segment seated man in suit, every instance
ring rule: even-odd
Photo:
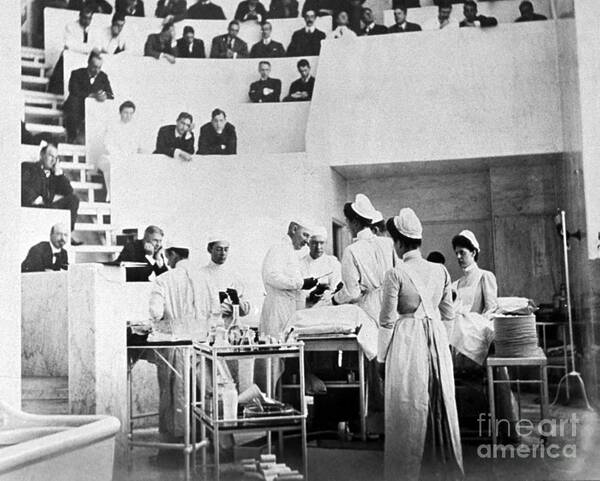
[[[188,8],[187,15],[188,20],[189,19],[222,20],[226,19],[223,9],[219,6],[213,3],[209,0],[200,0],[196,3]]]
[[[69,95],[64,105],[64,109],[66,128],[69,142],[74,143],[84,143],[85,135],[85,101],[89,96],[99,102],[103,102],[107,99],[113,99],[114,97],[110,82],[106,74],[101,71],[103,61],[99,52],[95,50],[90,53],[88,60],[88,67],[77,69],[71,72],[68,89]]]
[[[298,0],[271,0],[269,12],[269,18],[273,19],[276,18],[294,18],[298,17]]]
[[[126,42],[122,32],[126,22],[125,17],[121,14],[116,14],[112,16],[111,26],[91,29],[90,34],[90,43],[102,53],[109,54],[111,55],[120,53],[126,50]]]
[[[124,246],[116,262],[138,262],[146,265],[142,267],[128,267],[126,270],[126,282],[142,282],[149,281],[152,274],[157,276],[168,270],[162,246],[164,234],[162,229],[153,225],[149,225],[145,230],[143,239],[139,239],[129,243]]]
[[[71,230],[74,229],[80,199],[74,193],[71,184],[58,165],[58,151],[56,145],[48,144],[40,149],[40,158],[38,162],[24,162],[21,166],[21,201],[23,207],[32,207],[62,209],[70,210],[71,215]],[[77,243],[72,241],[73,245]]]
[[[155,11],[155,17],[159,18],[163,18],[167,19],[172,22],[177,22],[185,18],[187,11],[187,0],[158,0]]]
[[[335,39],[356,38],[356,33],[348,26],[349,22],[349,18],[347,12],[341,11],[336,15],[335,20],[336,28],[332,32],[331,37]]]
[[[59,223],[52,227],[50,233],[50,241],[43,241],[30,248],[26,257],[21,266],[21,272],[38,272],[68,270],[68,255],[64,247],[68,240],[69,235],[69,231],[65,225]]]
[[[297,68],[300,74],[300,78],[296,80],[291,84],[288,96],[283,101],[302,101],[311,100],[314,87],[315,78],[309,74],[311,71],[309,62],[305,59],[300,59],[297,64]]]
[[[261,24],[261,40],[252,46],[250,53],[250,57],[255,58],[266,58],[281,57],[285,56],[285,50],[282,44],[271,39],[272,30],[272,26],[270,22],[266,21]]]
[[[438,4],[438,14],[436,18],[432,18],[424,23],[424,30],[440,30],[442,29],[451,30],[459,27],[459,22],[452,16],[453,4],[452,0],[439,0]]]
[[[172,46],[174,35],[174,28],[172,23],[168,22],[164,23],[159,34],[150,34],[147,38],[144,48],[144,56],[148,56],[153,57],[158,60],[162,58],[166,59],[170,63],[172,64],[176,62],[175,52]]]
[[[178,117],[175,125],[169,125],[163,126],[159,129],[156,142],[155,154],[163,154],[172,157],[179,157],[187,161],[191,160],[194,149],[193,119],[192,115],[186,112],[181,112]]]
[[[126,16],[144,17],[145,13],[143,0],[116,0],[116,13]]]
[[[287,56],[319,56],[321,45],[321,41],[325,39],[326,34],[315,27],[316,13],[312,10],[307,10],[304,15],[305,27],[294,32],[291,39],[287,52]]]
[[[256,21],[260,23],[266,20],[267,16],[267,11],[263,4],[258,0],[244,0],[239,3],[234,16],[235,19],[242,22],[252,20]]]
[[[216,58],[231,59],[248,57],[248,48],[246,43],[238,37],[240,27],[240,23],[236,20],[232,20],[228,26],[228,33],[226,34],[215,37],[212,41],[210,58]]]
[[[370,8],[366,7],[362,9],[361,16],[361,20],[363,27],[360,35],[367,36],[378,35],[387,33],[387,28],[383,25],[376,24],[374,20],[372,11]]]
[[[271,64],[267,61],[259,62],[258,70],[260,75],[260,79],[252,83],[250,87],[249,94],[250,100],[255,103],[272,102],[280,102],[281,86],[281,79],[270,78]]]
[[[226,115],[224,111],[220,109],[215,109],[212,113],[212,120],[201,127],[198,145],[198,149],[197,153],[201,155],[232,155],[237,153],[237,136],[235,127],[227,121]]]
[[[400,6],[394,9],[394,14],[395,24],[388,28],[388,33],[399,33],[421,31],[420,25],[413,23],[408,22],[406,18],[407,16],[407,8]]]
[[[460,22],[459,27],[479,27],[483,28],[486,27],[497,26],[498,23],[496,18],[492,17],[487,17],[483,15],[478,15],[478,8],[476,2],[472,0],[466,0],[463,6],[463,13],[465,18]]]
[[[192,26],[186,25],[183,30],[182,38],[178,39],[176,47],[177,57],[188,58],[206,58],[203,40],[195,38],[195,32]]]
[[[519,9],[521,16],[516,19],[515,22],[519,22],[538,21],[547,20],[547,17],[541,14],[534,12],[534,8],[532,3],[528,0],[524,0],[519,4]]]

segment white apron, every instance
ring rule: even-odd
[[[441,399],[446,415],[444,421],[450,439],[449,446],[443,446],[452,465],[448,467],[448,471],[455,470],[459,476],[463,476],[461,443],[455,397],[453,368],[446,330],[440,318],[438,310],[432,305],[418,274],[409,264],[405,264],[404,269],[414,285],[421,299],[421,303],[415,313],[401,316],[394,326],[387,348],[385,390],[385,444],[384,467],[386,481],[411,480],[418,480],[425,446],[430,399],[429,384],[430,374],[434,374],[441,392]]]

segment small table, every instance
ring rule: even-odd
[[[495,384],[509,383],[513,383],[517,385],[517,398],[519,409],[518,417],[521,418],[520,389],[520,384],[539,384],[540,388],[540,417],[544,420],[548,405],[547,359],[545,355],[533,357],[509,357],[489,356],[486,361],[487,369],[489,406],[491,419],[492,445],[497,445],[497,431],[495,405],[494,388]],[[494,367],[539,367],[539,379],[535,379],[531,380],[518,378],[505,380],[498,380],[494,379]]]
[[[325,382],[326,387],[331,388],[353,387],[359,389],[359,400],[361,440],[366,442],[366,420],[367,416],[366,407],[366,387],[365,374],[364,353],[357,340],[357,335],[353,334],[324,334],[322,335],[299,335],[298,340],[304,341],[304,348],[305,352],[329,352],[333,351],[354,352],[358,352],[358,382],[350,382],[346,383],[334,382]]]

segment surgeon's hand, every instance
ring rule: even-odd
[[[383,362],[378,362],[377,371],[382,380],[385,380],[385,363]]]
[[[302,289],[304,290],[311,289],[317,285],[318,281],[319,280],[313,277],[308,277],[310,278],[305,278],[303,281]]]

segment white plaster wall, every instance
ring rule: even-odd
[[[20,178],[19,147],[19,120],[22,116],[22,108],[20,92],[20,2],[3,2],[3,18],[5,22],[0,49],[3,67],[0,71],[0,90],[2,94],[2,114],[0,118],[0,145],[2,153],[0,164],[3,180],[0,195],[0,264],[3,270],[0,279],[0,399],[20,409],[21,399],[21,323],[20,286],[20,260],[15,254],[15,243],[19,243]]]
[[[44,12],[45,23],[44,40],[46,66],[54,66],[64,48],[64,28],[67,23],[75,21],[79,12],[70,10],[46,8]],[[132,55],[143,56],[144,45],[149,34],[159,32],[163,19],[151,17],[128,17],[122,34],[127,36],[128,49]],[[229,20],[189,20],[185,19],[175,24],[176,38],[181,37],[184,26],[189,25],[193,26],[197,37],[202,39],[209,56],[212,39],[216,36],[226,33]],[[303,27],[305,23],[301,17],[292,19],[275,19],[271,20],[273,27],[272,39],[281,42],[287,50],[293,32]],[[260,26],[255,22],[244,22],[241,26],[239,37],[248,43],[249,47],[260,40]],[[111,15],[101,14],[94,14],[91,27],[102,27],[110,25]],[[316,24],[318,28],[328,34],[331,30],[331,17],[320,17]]]
[[[350,42],[325,41],[320,58],[319,78],[313,98],[307,131],[307,152],[327,158],[331,165],[361,164],[474,158],[521,154],[559,152],[563,150],[560,95],[556,56],[556,35],[554,21],[499,26],[493,29],[463,29],[446,32],[424,32],[363,38]]]

